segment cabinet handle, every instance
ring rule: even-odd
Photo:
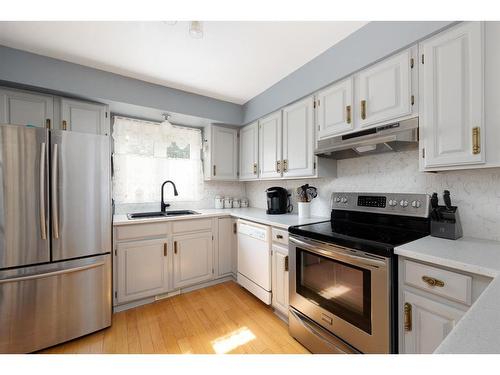
[[[285,258],[284,265],[284,270],[287,271],[289,270],[289,259],[288,254]]]
[[[163,250],[165,258],[167,255],[168,250],[167,247],[168,246],[166,242],[164,244]]]
[[[473,150],[473,154],[476,155],[480,153],[481,152],[480,141],[480,127],[474,127],[472,130],[472,136]]]
[[[365,120],[366,118],[366,100],[361,100],[361,119]]]
[[[216,176],[216,165],[213,165],[213,176]]]
[[[283,235],[279,234],[277,234],[276,237],[278,239],[283,239]]]
[[[177,241],[174,241],[174,254],[177,254],[178,249],[177,248]]]
[[[62,130],[67,130],[67,122],[68,121],[64,120],[62,122]]]
[[[47,129],[51,129],[51,121],[50,119],[46,119],[46,127]]]
[[[406,332],[410,332],[412,329],[412,305],[409,303],[405,303],[404,306],[404,331]]]
[[[422,276],[422,280],[432,287],[444,287],[445,283],[441,280],[432,277],[426,276]]]
[[[276,172],[279,173],[280,173],[281,161],[276,161]]]
[[[351,106],[349,105],[347,106],[346,107],[346,120],[347,124],[350,124],[351,122]]]
[[[257,175],[257,163],[254,163],[253,166],[253,171],[254,175]]]
[[[283,172],[287,172],[288,170],[288,159],[286,159],[282,161],[283,163]]]
[[[237,225],[235,222],[233,225],[233,233],[236,234],[237,232]]]

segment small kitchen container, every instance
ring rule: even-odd
[[[216,209],[220,209],[224,208],[224,200],[222,196],[218,195],[216,195],[214,200],[215,206]]]
[[[232,207],[235,208],[239,208],[241,207],[241,203],[240,199],[234,199],[232,203]]]
[[[224,200],[224,208],[232,208],[233,200],[233,198],[231,197],[225,197]]]
[[[240,207],[243,208],[247,208],[249,206],[249,202],[247,198],[242,198],[240,203]]]

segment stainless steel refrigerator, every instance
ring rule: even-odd
[[[0,353],[19,353],[36,351],[101,329],[111,325],[111,199],[110,176],[110,137],[97,135],[13,125],[0,125]]]

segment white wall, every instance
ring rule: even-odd
[[[458,205],[462,221],[464,235],[500,241],[500,168],[477,170],[430,173],[422,173],[418,171],[418,155],[416,150],[411,152],[391,153],[338,161],[338,174],[336,179],[322,179],[252,182],[246,182],[246,193],[252,207],[266,208],[266,201],[265,190],[272,186],[282,186],[294,193],[297,187],[307,182],[318,188],[318,197],[312,202],[312,214],[316,216],[330,216],[330,197],[332,192],[337,191],[372,192],[401,192],[428,193],[437,192],[441,195],[444,189],[450,190],[452,197],[452,204]],[[296,209],[296,196],[292,194],[295,211]]]

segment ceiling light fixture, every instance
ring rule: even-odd
[[[189,33],[191,37],[195,39],[199,39],[203,38],[203,25],[201,21],[191,21],[190,24],[189,29]]]

